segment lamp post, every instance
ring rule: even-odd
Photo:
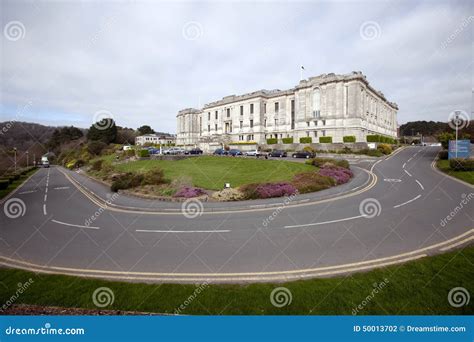
[[[456,111],[455,114],[455,128],[456,126],[455,135],[455,156],[457,159],[458,153],[458,135],[459,117],[459,111]]]
[[[16,172],[17,168],[17,148],[15,147],[13,148],[14,152],[14,169]]]
[[[29,164],[29,153],[30,152],[26,151],[27,166],[28,168]]]

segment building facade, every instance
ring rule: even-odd
[[[139,136],[135,138],[135,144],[138,145],[145,145],[146,143],[150,144],[159,145],[174,145],[176,142],[176,136],[172,135],[163,135],[151,134],[147,134],[145,135]]]
[[[177,114],[177,145],[195,145],[205,149],[211,145],[244,142],[266,144],[268,138],[273,138],[280,142],[284,138],[292,138],[296,144],[304,137],[310,137],[313,143],[319,142],[319,137],[331,137],[334,143],[343,142],[343,136],[355,136],[357,142],[366,142],[366,135],[377,134],[397,138],[397,105],[387,100],[383,93],[372,88],[361,71],[343,75],[325,74],[300,81],[296,87],[288,90],[262,90],[238,96],[234,95],[227,96],[218,101],[207,104],[201,109],[184,109]]]

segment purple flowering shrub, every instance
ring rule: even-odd
[[[324,167],[319,170],[319,174],[321,175],[330,177],[334,179],[337,183],[338,184],[343,184],[348,182],[353,176],[353,174],[351,170],[341,167],[336,166],[334,167]]]
[[[305,173],[300,173],[294,176],[292,183],[297,189],[299,193],[307,193],[314,192],[329,188],[336,185],[336,181],[332,178],[327,176],[321,175],[316,172],[303,172]]]
[[[185,186],[180,189],[175,193],[174,197],[179,197],[188,198],[197,197],[206,194],[206,192],[202,189],[194,187]]]
[[[292,195],[296,193],[297,189],[293,185],[289,183],[282,182],[280,183],[266,183],[260,184],[256,183],[243,185],[239,189],[242,193],[245,199],[260,199],[287,196]]]

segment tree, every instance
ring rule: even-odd
[[[107,144],[111,143],[116,141],[117,135],[117,128],[113,119],[109,118],[105,118],[91,126],[87,134],[87,139],[94,141],[101,141]]]
[[[57,148],[61,145],[81,138],[83,136],[83,132],[78,128],[71,126],[69,127],[64,127],[55,129],[52,135],[47,144],[48,148],[53,150]]]
[[[136,133],[134,129],[128,128],[117,127],[117,134],[116,143],[121,144],[127,144],[134,145],[135,143],[135,138],[137,134]]]
[[[140,134],[140,135],[153,134],[156,132],[148,125],[143,125],[137,129]]]
[[[443,132],[437,136],[438,141],[443,145],[441,146],[445,149],[448,149],[449,144],[449,140],[453,140],[455,139],[455,135],[453,133]]]

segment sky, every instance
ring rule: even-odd
[[[70,125],[87,128],[96,120],[112,116],[119,126],[136,128],[147,123],[157,131],[176,132],[176,114],[182,108],[199,107],[228,95],[246,93],[262,89],[289,89],[298,84],[302,65],[305,78],[326,73],[342,74],[362,70],[372,86],[383,92],[388,100],[399,104],[398,123],[419,120],[447,121],[450,113],[461,109],[472,116],[473,45],[474,17],[472,1],[259,1],[210,2],[196,1],[176,2],[148,1],[0,1],[1,46],[0,57],[0,121],[25,121],[57,126]]]

